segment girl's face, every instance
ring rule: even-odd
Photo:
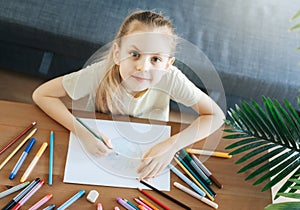
[[[114,46],[114,55],[115,63],[119,64],[119,69],[122,80],[122,84],[131,94],[135,94],[148,88],[156,84],[160,81],[162,77],[173,63],[175,59],[171,57],[172,43],[172,37],[165,33],[153,32],[144,32],[136,31],[124,37],[120,41],[120,46],[115,43]]]

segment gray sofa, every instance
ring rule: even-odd
[[[300,59],[299,53],[294,50],[299,44],[300,36],[296,33],[289,33],[288,30],[294,23],[289,22],[289,18],[300,8],[300,0],[285,0],[233,0],[229,1],[213,0],[185,0],[181,1],[163,0],[142,1],[120,0],[103,1],[99,0],[0,0],[0,68],[5,68],[49,79],[81,68],[90,56],[103,45],[111,41],[124,17],[136,9],[154,9],[162,12],[172,20],[179,36],[193,44],[203,51],[216,70],[222,82],[228,108],[242,100],[254,99],[260,101],[263,95],[281,100],[287,97],[296,107],[296,97],[299,93],[300,69],[299,63]],[[196,85],[204,89],[203,82],[196,73],[178,59],[177,64]],[[214,91],[206,90],[218,101],[222,100]]]

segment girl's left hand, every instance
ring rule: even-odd
[[[173,142],[171,138],[168,139],[155,145],[151,148],[149,150],[143,157],[141,161],[143,161],[137,170],[137,173],[141,173],[139,179],[144,179],[148,180],[149,178],[153,178],[157,175],[164,169],[165,169],[172,160],[176,152],[174,140]]]

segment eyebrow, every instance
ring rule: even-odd
[[[152,54],[156,55],[167,56],[165,55],[169,56],[169,54],[160,52],[143,52],[147,54]],[[139,48],[134,45],[131,45],[127,48],[131,48],[131,47],[140,52],[142,52]]]
[[[127,48],[135,48],[135,50],[140,51],[142,51],[134,45],[131,45]]]

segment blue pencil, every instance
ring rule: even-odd
[[[63,210],[70,206],[72,204],[77,200],[82,197],[85,193],[85,190],[81,190],[73,196],[68,200],[56,209],[59,210]]]
[[[20,157],[10,174],[9,177],[10,180],[14,179],[18,171],[22,165],[27,156],[35,142],[35,138],[31,138],[31,139],[27,146]]]
[[[49,158],[49,167],[48,182],[49,185],[52,185],[53,168],[53,160],[54,144],[54,133],[52,130],[50,133],[49,152],[50,153]]]

